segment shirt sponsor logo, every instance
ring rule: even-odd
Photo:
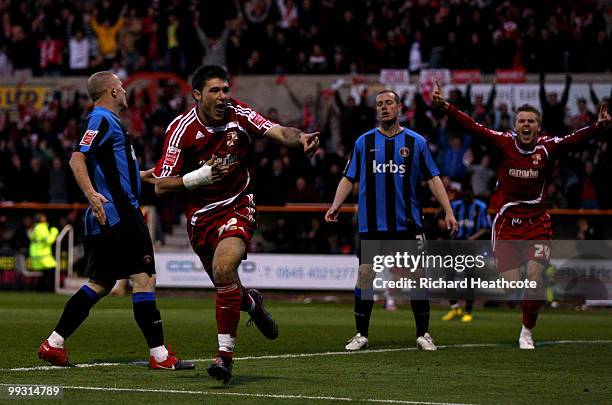
[[[166,152],[163,164],[165,166],[174,167],[178,159],[181,150],[175,147],[169,147]]]
[[[86,146],[91,146],[92,143],[99,131],[95,130],[87,130],[84,134],[79,144],[79,145]]]
[[[391,160],[387,163],[379,163],[374,160],[373,162],[373,173],[390,173],[395,174],[397,173],[403,175],[406,171],[406,166],[403,164],[397,164]]]
[[[253,111],[249,114],[248,119],[249,123],[250,122],[259,129],[261,129],[267,121],[267,119],[262,116],[258,113],[254,111]]]
[[[527,169],[521,169],[509,168],[508,172],[510,176],[520,178],[531,179],[538,178],[539,174],[539,170]]]

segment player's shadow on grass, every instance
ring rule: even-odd
[[[233,376],[227,385],[215,380],[206,373],[206,369],[198,372],[196,375],[185,375],[184,379],[197,379],[210,384],[210,389],[217,390],[232,389],[230,388],[242,385],[246,385],[264,382],[270,382],[274,380],[280,380],[284,378],[276,376],[243,375],[237,375]]]

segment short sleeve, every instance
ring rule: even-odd
[[[359,181],[360,175],[360,162],[362,153],[360,145],[363,143],[358,140],[355,144],[354,149],[344,170],[343,175],[348,178],[351,182],[355,183]]]
[[[422,175],[425,181],[427,181],[434,177],[439,176],[440,173],[434,161],[428,146],[424,139],[420,144],[419,156],[420,162],[420,167]]]
[[[97,149],[107,142],[110,135],[110,123],[107,118],[100,114],[96,114],[89,117],[87,124],[87,128],[75,146],[74,151],[83,153],[87,155],[91,155],[95,153]]]
[[[153,176],[157,178],[172,177],[179,176],[184,160],[184,151],[185,143],[183,135],[185,131],[184,125],[180,125],[181,120],[177,119],[170,124],[166,132],[162,156],[157,163],[153,172]]]
[[[259,136],[263,136],[265,132],[274,127],[280,125],[263,116],[247,104],[233,99],[231,102],[236,114],[236,118],[240,126],[246,130],[250,135]]]

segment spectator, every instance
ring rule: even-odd
[[[312,52],[308,58],[308,67],[310,72],[317,73],[325,73],[328,68],[328,64],[327,59],[320,45],[318,44],[313,44]]]
[[[544,131],[555,136],[561,136],[565,134],[566,128],[564,123],[565,111],[569,94],[569,90],[572,80],[571,75],[566,75],[565,87],[560,101],[558,98],[558,94],[553,92],[546,95],[544,84],[545,75],[541,72],[540,77],[540,85],[539,98],[542,110],[542,126]]]
[[[62,160],[58,157],[54,157],[51,164],[51,168],[49,172],[49,191],[50,203],[67,203],[68,201],[67,173],[66,168]]]
[[[317,197],[315,191],[311,186],[307,184],[306,180],[302,177],[298,177],[293,188],[289,190],[287,198],[287,202],[301,202],[310,203],[317,202]]]
[[[71,71],[70,73],[74,75],[86,75],[89,66],[90,54],[90,46],[89,42],[85,37],[84,31],[80,29],[75,32],[75,34],[69,41],[69,67]]]
[[[597,182],[594,173],[594,167],[592,162],[588,161],[584,165],[584,170],[582,180],[582,185],[580,193],[580,208],[593,209],[598,209],[599,207],[598,199],[599,195],[597,188],[598,183]]]
[[[29,190],[29,194],[28,201],[35,202],[45,203],[49,202],[49,171],[43,166],[42,157],[34,157],[31,161],[31,170],[30,179],[28,182],[27,186]]]
[[[110,65],[111,61],[116,57],[118,49],[118,42],[117,37],[119,32],[123,26],[124,19],[121,16],[113,25],[108,17],[104,17],[104,19],[99,20],[97,19],[103,16],[99,16],[96,18],[91,19],[91,27],[96,34],[102,58]]]
[[[487,201],[491,195],[492,191],[492,183],[496,176],[494,171],[490,168],[490,157],[488,154],[484,154],[481,158],[479,164],[472,164],[466,169],[470,175],[470,183],[475,197]]]

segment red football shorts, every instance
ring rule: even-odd
[[[221,240],[230,237],[237,237],[242,239],[248,244],[256,229],[256,208],[252,198],[252,194],[241,196],[231,205],[214,210],[209,213],[204,213],[199,217],[194,225],[188,224],[188,232],[191,244],[195,252],[199,257],[205,269],[212,279],[212,263],[215,250]]]
[[[533,260],[548,263],[550,256],[552,233],[552,229],[551,220],[549,214],[545,213],[544,214],[528,218],[517,218],[501,215],[497,216],[494,222],[492,239],[493,243],[493,252],[495,259],[498,273],[518,268],[523,265],[528,261]]]

